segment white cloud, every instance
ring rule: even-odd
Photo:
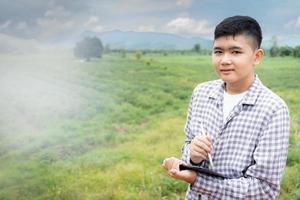
[[[99,18],[95,16],[91,16],[88,20],[84,25],[84,28],[87,30],[98,32],[99,32],[103,31],[103,27],[100,25]]]
[[[36,23],[40,31],[39,39],[48,39],[52,37],[55,37],[68,32],[72,32],[77,27],[76,24],[77,24],[74,20],[70,18],[70,12],[63,7],[61,6],[56,6],[46,11],[45,10],[44,17],[36,19]]]
[[[47,19],[39,19],[38,18],[37,23],[41,31],[41,33],[39,37],[41,39],[48,39],[55,36],[73,29],[75,27],[75,23],[72,20],[68,21],[62,21],[58,19],[49,19],[45,18]]]
[[[212,33],[213,29],[209,22],[205,20],[196,20],[192,18],[188,17],[179,17],[171,21],[166,24],[166,31],[173,33],[181,34],[198,35],[206,35]]]

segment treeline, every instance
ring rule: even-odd
[[[74,55],[79,58],[84,59],[88,61],[92,58],[101,58],[102,54],[109,53],[117,53],[126,58],[126,54],[135,54],[136,59],[140,59],[143,55],[148,54],[160,54],[166,56],[169,54],[176,54],[183,55],[188,54],[211,55],[212,51],[211,49],[202,48],[200,44],[196,44],[190,49],[111,49],[108,44],[104,46],[99,38],[95,37],[86,37],[76,44],[74,51]],[[300,45],[295,47],[283,46],[278,46],[275,39],[272,46],[270,49],[267,49],[267,53],[272,57],[282,56],[292,56],[300,58]]]
[[[181,55],[192,53],[197,53],[203,55],[209,55],[213,52],[211,51],[213,50],[209,49],[202,48],[200,44],[195,44],[193,48],[192,46],[191,49],[114,49],[110,50],[111,52],[120,53],[135,53],[139,52],[144,55],[147,54],[161,54],[165,55],[172,54],[183,54]]]
[[[280,46],[272,46],[269,51],[270,56],[272,57],[276,57],[281,56],[281,57],[288,56],[300,57],[300,45],[299,45],[295,47],[284,46],[278,47]]]
[[[185,54],[196,53],[202,55],[210,55],[212,51],[210,49],[206,49],[202,48],[200,44],[196,44],[190,49],[111,49],[108,43],[104,47],[102,43],[102,42],[99,38],[95,37],[86,37],[81,40],[82,41],[77,42],[74,48],[73,52],[75,57],[79,58],[84,59],[88,61],[92,58],[101,58],[102,54],[113,53],[117,53],[122,55],[122,57],[126,57],[126,54],[135,54],[137,59],[141,59],[142,55],[149,54],[161,54],[165,56],[169,54],[179,54],[183,55]]]
[[[192,49],[111,49],[110,52],[117,53],[134,53],[139,52],[144,55],[147,54],[161,54],[165,55],[172,54],[183,54],[181,55],[192,53],[197,53],[203,55],[210,55],[212,51],[207,49],[204,49],[199,52],[196,51]]]

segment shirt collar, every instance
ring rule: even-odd
[[[248,90],[248,91],[245,97],[242,101],[242,104],[250,105],[254,105],[260,93],[262,88],[262,84],[260,80],[256,74],[255,80],[252,84]]]
[[[260,92],[261,92],[262,84],[260,80],[256,74],[254,81],[248,90],[245,97],[242,101],[242,104],[249,105],[254,105],[257,99]],[[221,80],[219,80],[217,84],[219,84],[215,88],[211,90],[208,96],[213,99],[217,100],[217,104],[221,104],[222,103],[223,95],[225,87],[225,83]]]
[[[211,100],[212,99],[216,100],[217,105],[221,105],[222,104],[223,94],[225,89],[225,85],[224,81],[223,81],[219,79],[217,82],[217,86],[215,87],[209,92],[208,96]]]

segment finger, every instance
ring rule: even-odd
[[[199,149],[201,148],[197,149],[191,149],[190,152],[191,155],[200,156],[198,155],[206,156],[207,154],[207,152],[203,149]]]
[[[200,141],[208,146],[212,146],[212,141],[210,137],[211,136],[204,136],[201,140],[197,140]]]
[[[166,162],[166,160],[163,160],[162,164],[162,168],[163,166],[166,170],[167,169]]]
[[[200,146],[196,146],[192,149],[196,152],[201,153],[206,155],[207,154],[211,152],[212,150],[212,148],[205,145],[201,145],[203,146],[198,147]]]
[[[192,141],[192,145],[193,143],[199,145],[200,145],[204,143],[205,144],[208,146],[212,146],[212,141],[210,136],[202,135],[198,136],[196,136]]]
[[[194,138],[200,139],[201,140],[206,139],[211,142],[212,140],[211,135],[209,134],[200,134],[202,135],[198,135]]]
[[[206,136],[206,137],[203,141],[205,144],[211,148],[212,148],[213,144],[212,146],[212,141],[211,136]]]
[[[176,158],[173,159],[175,160],[173,160],[171,169],[179,169],[179,164],[180,160]]]
[[[163,162],[163,167],[164,165],[165,169],[169,170],[172,166],[173,159],[171,158],[166,158]]]
[[[206,136],[206,140],[207,139],[209,143],[212,143],[212,138],[210,134],[207,134]]]
[[[207,158],[208,154],[204,151],[202,150],[201,152],[193,151],[190,152],[191,157],[199,159],[200,157],[201,160],[205,160]]]
[[[189,148],[192,150],[192,151],[204,154],[206,154],[210,153],[212,149],[211,147],[206,145],[207,144],[201,143],[200,144],[194,145]]]
[[[210,152],[212,149],[212,143],[211,143],[206,139],[202,139],[204,140],[198,140],[194,142],[191,146],[191,148],[198,149],[203,149],[207,152]]]
[[[168,174],[170,176],[174,178],[179,179],[181,178],[180,173],[179,171],[175,169],[171,169]]]

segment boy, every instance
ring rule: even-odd
[[[188,111],[187,121],[185,127],[186,140],[182,150],[182,160],[172,157],[164,160],[163,165],[171,177],[190,183],[186,195],[186,199],[274,199],[278,196],[280,189],[280,179],[285,166],[288,148],[289,116],[287,107],[283,100],[264,86],[260,81],[254,69],[263,57],[264,52],[260,47],[262,39],[261,28],[255,19],[247,16],[234,16],[224,19],[216,28],[214,34],[214,41],[212,59],[215,70],[220,79],[200,84],[194,89]],[[212,170],[220,173],[230,178],[222,179],[187,170],[179,171],[179,164],[197,165],[205,168],[209,168],[208,155],[211,155],[213,164]]]

